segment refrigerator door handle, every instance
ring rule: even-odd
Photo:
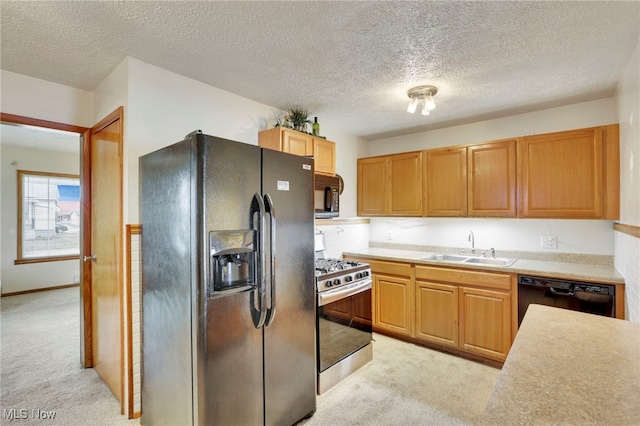
[[[252,317],[256,328],[263,328],[266,318],[266,276],[265,265],[266,261],[265,256],[265,231],[264,227],[265,215],[265,208],[264,203],[260,194],[256,193],[252,200],[250,212],[250,220],[251,228],[256,231],[256,241],[257,258],[255,264],[255,277],[257,285],[252,298],[251,309]],[[257,230],[254,220],[257,215]]]
[[[276,280],[275,267],[276,245],[276,215],[272,199],[269,194],[265,194],[264,201],[266,214],[268,214],[270,219],[270,268],[269,286],[270,296],[270,305],[267,311],[267,318],[265,323],[267,327],[272,324],[276,314],[276,285],[275,287]]]

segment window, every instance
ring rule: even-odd
[[[18,255],[15,264],[63,260],[78,259],[80,250],[80,188],[78,175],[48,173],[18,170]]]

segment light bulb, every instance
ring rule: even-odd
[[[425,104],[428,109],[429,110],[433,110],[436,106],[434,101],[432,95],[430,95],[426,98],[425,103]]]
[[[416,97],[412,97],[407,109],[407,112],[411,113],[415,113],[418,104],[418,100]]]
[[[422,115],[426,115],[425,116],[430,114],[428,106],[428,103],[426,99],[423,101],[423,105],[421,113]]]

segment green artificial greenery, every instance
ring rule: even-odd
[[[310,114],[306,109],[302,108],[289,108],[289,119],[294,126],[301,126],[305,124],[310,122],[308,118]]]

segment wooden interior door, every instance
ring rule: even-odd
[[[91,326],[90,344],[93,367],[119,401],[123,404],[124,385],[123,302],[123,232],[122,207],[122,108],[119,108],[91,129],[90,155],[91,159],[90,244],[90,253],[84,253],[85,267],[89,269],[91,310],[90,318]]]

